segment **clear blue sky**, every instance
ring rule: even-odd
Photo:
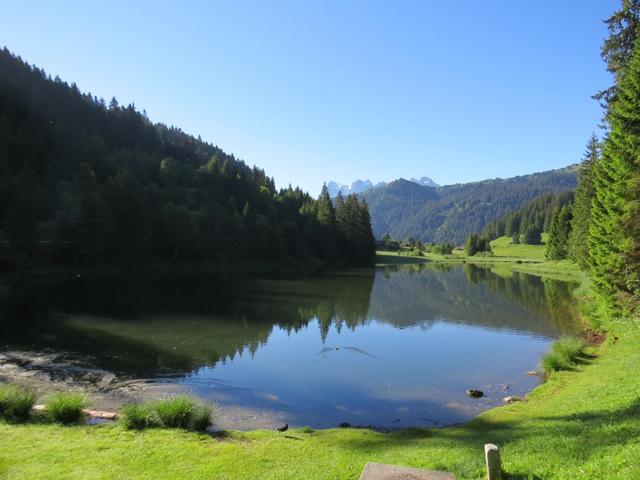
[[[0,42],[29,61],[93,94],[146,109],[152,120],[176,125],[267,171],[280,187],[292,182],[316,194],[325,179],[348,183],[360,177],[375,181],[426,175],[443,184],[510,176],[565,166],[579,160],[590,133],[597,131],[602,110],[590,96],[611,82],[598,53],[607,30],[601,21],[619,6],[616,0],[476,1],[265,1],[56,1],[0,0]]]

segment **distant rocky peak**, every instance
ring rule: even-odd
[[[351,194],[351,193],[358,194],[362,193],[376,187],[387,185],[387,182],[380,182],[375,184],[370,180],[364,180],[358,179],[351,183],[351,186],[333,181],[328,181],[326,184],[331,197],[335,197],[340,193],[345,196]],[[425,176],[418,179],[414,178],[408,180],[419,185],[431,187],[438,187],[439,185],[430,178]]]
[[[412,178],[409,180],[420,185],[432,187],[438,187],[439,185],[430,178],[425,176],[423,176],[418,179],[414,178]]]

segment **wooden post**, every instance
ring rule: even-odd
[[[502,480],[502,471],[499,450],[497,445],[488,443],[484,446],[486,466],[487,470],[487,480]]]

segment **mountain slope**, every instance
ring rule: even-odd
[[[437,188],[419,185],[411,181],[402,179],[368,190],[360,195],[369,203],[374,234],[379,239],[384,233],[388,233],[394,238],[403,239],[411,236],[424,242],[452,241],[461,244],[470,233],[481,231],[488,222],[520,208],[534,198],[547,193],[554,193],[575,188],[577,181],[577,166],[571,166],[566,168],[503,179],[494,179],[464,184],[451,185]]]
[[[4,49],[0,50],[0,270],[53,263],[77,266],[102,263],[128,265],[145,262],[267,260],[321,260],[328,263],[369,264],[375,251],[366,208],[354,199],[337,206],[346,220],[339,224],[331,219],[331,199],[315,200],[296,187],[277,191],[273,179],[258,167],[251,167],[215,146],[164,124],[153,123],[132,105],[120,106],[114,97],[109,103],[47,74]]]

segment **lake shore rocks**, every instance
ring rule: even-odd
[[[509,404],[523,401],[522,398],[521,398],[517,396],[507,396],[502,399],[503,403]]]

